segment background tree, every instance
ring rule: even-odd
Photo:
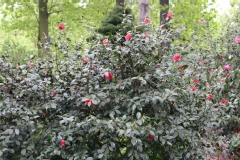
[[[24,61],[25,58],[30,56],[30,54],[33,55],[38,56],[38,45],[39,39],[46,43],[45,35],[43,33],[42,36],[44,38],[40,38],[39,34],[40,32],[38,28],[39,26],[39,10],[41,10],[38,3],[20,2],[17,3],[9,2],[2,5],[1,10],[3,16],[1,24],[2,28],[1,33],[2,36],[0,42],[5,45],[5,39],[8,44],[10,40],[18,44],[23,54],[19,55],[18,51],[16,46],[11,48],[12,52],[8,54],[14,55],[15,54],[20,58],[12,61],[15,62]],[[91,35],[89,31],[89,27],[85,26],[90,26],[95,28],[100,26],[101,22],[99,19],[104,19],[104,18],[116,3],[117,2],[111,1],[103,1],[100,5],[98,0],[91,0],[91,3],[74,3],[67,1],[56,2],[56,1],[49,0],[47,1],[42,1],[47,3],[48,15],[48,36],[52,37],[56,35],[58,31],[57,27],[59,23],[63,23],[66,25],[66,29],[72,33],[68,32],[65,36],[70,40],[80,43],[87,37]],[[28,52],[22,51],[24,48],[28,50]],[[11,34],[15,35],[17,36],[7,36]],[[20,43],[24,41],[27,41],[27,43]],[[7,44],[4,48],[8,47]],[[10,57],[16,57],[15,55]],[[72,36],[77,35],[79,36]]]
[[[39,32],[38,37],[38,41],[40,44],[38,45],[39,49],[38,57],[43,58],[45,54],[46,55],[50,55],[49,50],[50,52],[49,48],[45,48],[44,45],[46,43],[50,41],[49,39],[48,26],[48,19],[50,14],[48,12],[48,5],[47,7],[48,0],[39,0],[39,7],[38,5],[39,11],[39,22],[38,20],[39,26],[38,28]]]
[[[140,19],[140,23],[144,22],[145,18],[148,17],[149,17],[149,0],[139,0],[139,7]]]
[[[124,18],[123,14],[130,15],[131,15],[131,9],[122,7],[123,6],[114,6],[111,11],[110,11],[106,17],[102,22],[102,24],[97,30],[97,31],[105,36],[112,42],[110,43],[114,43],[115,40],[112,36],[119,32],[120,34],[125,36],[126,33],[130,30],[131,30],[131,25],[124,26],[126,25],[122,23],[122,22]]]
[[[169,0],[160,0],[160,4],[162,9],[160,9],[160,25],[164,24],[166,17],[167,14],[169,9]]]

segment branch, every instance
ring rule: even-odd
[[[29,4],[31,3],[24,3],[27,7],[29,10],[33,12],[38,22],[39,22],[39,18],[37,13],[35,11],[33,6],[32,8]]]
[[[54,3],[52,0],[51,5],[49,9],[48,16],[51,15],[52,13],[59,13],[60,11],[63,11],[63,10],[52,11],[54,7],[55,8],[56,7],[59,6],[59,3]],[[54,3],[54,4],[53,3]]]
[[[58,10],[56,11],[48,12],[48,16],[49,16],[54,13],[58,13],[64,11],[62,10]]]

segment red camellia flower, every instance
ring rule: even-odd
[[[153,140],[154,138],[154,136],[153,135],[149,135],[148,138],[149,140]]]
[[[181,56],[177,54],[178,55],[174,55],[173,60],[175,62],[180,60],[181,58]]]
[[[207,96],[206,99],[210,101],[212,101],[213,95],[211,94]]]
[[[194,82],[197,86],[198,83],[198,80],[197,79],[193,79],[193,84]]]
[[[5,92],[9,92],[10,90],[7,86],[5,89]]]
[[[90,104],[90,106],[94,106],[93,102],[91,102],[93,101],[89,99],[85,101],[85,104],[88,105]]]
[[[62,146],[62,147],[66,146],[66,141],[65,140],[61,140],[60,142],[60,146]]]
[[[55,97],[56,96],[56,92],[54,91],[52,92],[51,93],[51,98]]]
[[[131,38],[131,34],[129,33],[127,33],[125,37],[126,42],[127,41],[130,41]]]
[[[174,15],[172,13],[168,13],[166,16],[166,18],[171,20],[172,19]]]
[[[90,61],[88,59],[84,58],[82,60],[83,63],[88,63]]]
[[[231,75],[229,74],[230,73],[226,74],[226,78],[227,78]]]
[[[146,39],[147,36],[145,31],[144,34],[143,38]]]
[[[34,63],[31,62],[33,61],[30,61],[29,66],[30,70],[32,67],[33,69]]]
[[[112,80],[113,79],[113,75],[109,72],[105,72],[104,75],[105,78],[109,80]]]
[[[236,133],[240,133],[240,128],[236,130]]]
[[[150,19],[148,18],[146,18],[144,22],[147,24],[150,23]]]
[[[182,69],[184,67],[181,65],[177,67],[179,68],[177,69]]]
[[[221,101],[221,104],[225,105],[226,103],[227,105],[227,99],[226,101],[225,99]]]
[[[192,91],[196,91],[198,89],[195,87],[191,87],[190,90]]]
[[[107,40],[103,40],[103,44],[105,45],[109,45],[109,41]]]
[[[60,25],[59,23],[58,30],[64,30],[65,28],[65,26],[62,22]]]
[[[200,63],[201,65],[205,65],[205,61],[203,60],[201,60]]]

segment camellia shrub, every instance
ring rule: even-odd
[[[17,159],[21,160],[30,159],[49,159],[56,156],[69,160],[118,159],[124,160],[141,159],[145,160],[162,159],[166,160],[173,159],[207,159],[219,152],[229,157],[231,153],[219,143],[221,150],[216,150],[216,140],[219,136],[218,130],[239,107],[239,69],[237,63],[238,59],[235,54],[230,56],[221,43],[217,45],[209,39],[209,46],[200,46],[196,47],[197,39],[193,39],[191,43],[178,45],[171,44],[163,47],[162,43],[169,43],[179,35],[180,30],[165,30],[151,27],[151,23],[143,25],[144,31],[129,30],[125,37],[124,45],[116,45],[122,42],[122,34],[115,34],[116,43],[101,41],[103,38],[99,35],[91,48],[87,49],[83,53],[68,46],[64,37],[58,39],[59,49],[53,59],[45,60],[30,59],[28,63],[14,67],[4,58],[0,59],[1,90],[0,117],[0,156],[2,160]],[[240,45],[234,41],[235,35],[228,35],[233,37],[228,44]],[[65,54],[64,60],[57,59],[57,54]],[[125,18],[124,23],[132,23]],[[60,33],[68,31],[66,29],[62,29]]]

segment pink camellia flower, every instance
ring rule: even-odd
[[[82,60],[83,63],[88,63],[90,61],[88,59],[84,58]]]
[[[225,105],[226,103],[227,105],[227,99],[226,101],[225,99],[221,101],[221,104]]]
[[[150,22],[150,19],[148,18],[147,18],[143,21],[147,24],[151,23]]]
[[[65,26],[62,22],[60,25],[59,23],[58,30],[64,30],[65,28]]]
[[[174,15],[172,13],[168,13],[166,16],[166,18],[171,20],[172,19]]]
[[[230,70],[231,68],[232,67],[228,64],[226,65],[224,65],[224,70]]]
[[[190,91],[196,91],[198,89],[196,87],[192,87],[191,86]]]
[[[203,24],[205,21],[202,19],[201,19],[197,21],[199,22],[197,23]]]
[[[174,55],[173,60],[175,62],[180,60],[181,58],[181,56],[177,54],[178,55]]]
[[[91,101],[93,100],[87,99],[89,100],[85,100],[85,104],[87,105],[94,106],[93,102]]]
[[[60,146],[62,146],[62,147],[66,146],[66,141],[65,140],[61,140],[60,142]]]
[[[104,75],[105,78],[109,80],[112,80],[113,79],[113,75],[109,72],[105,72]]]
[[[197,86],[198,83],[198,80],[197,79],[193,79],[193,84],[194,82]]]
[[[201,60],[200,63],[201,65],[205,65],[205,61],[203,60]]]
[[[109,45],[109,41],[107,40],[103,40],[103,44],[105,45]]]
[[[125,37],[126,42],[127,41],[130,41],[131,38],[131,34],[129,33],[127,33]]]
[[[211,67],[210,72],[213,72],[213,69]]]
[[[236,43],[240,43],[240,37],[236,36],[235,39],[234,39]]]
[[[152,141],[154,138],[154,136],[153,135],[150,135],[149,134],[148,139]]]

